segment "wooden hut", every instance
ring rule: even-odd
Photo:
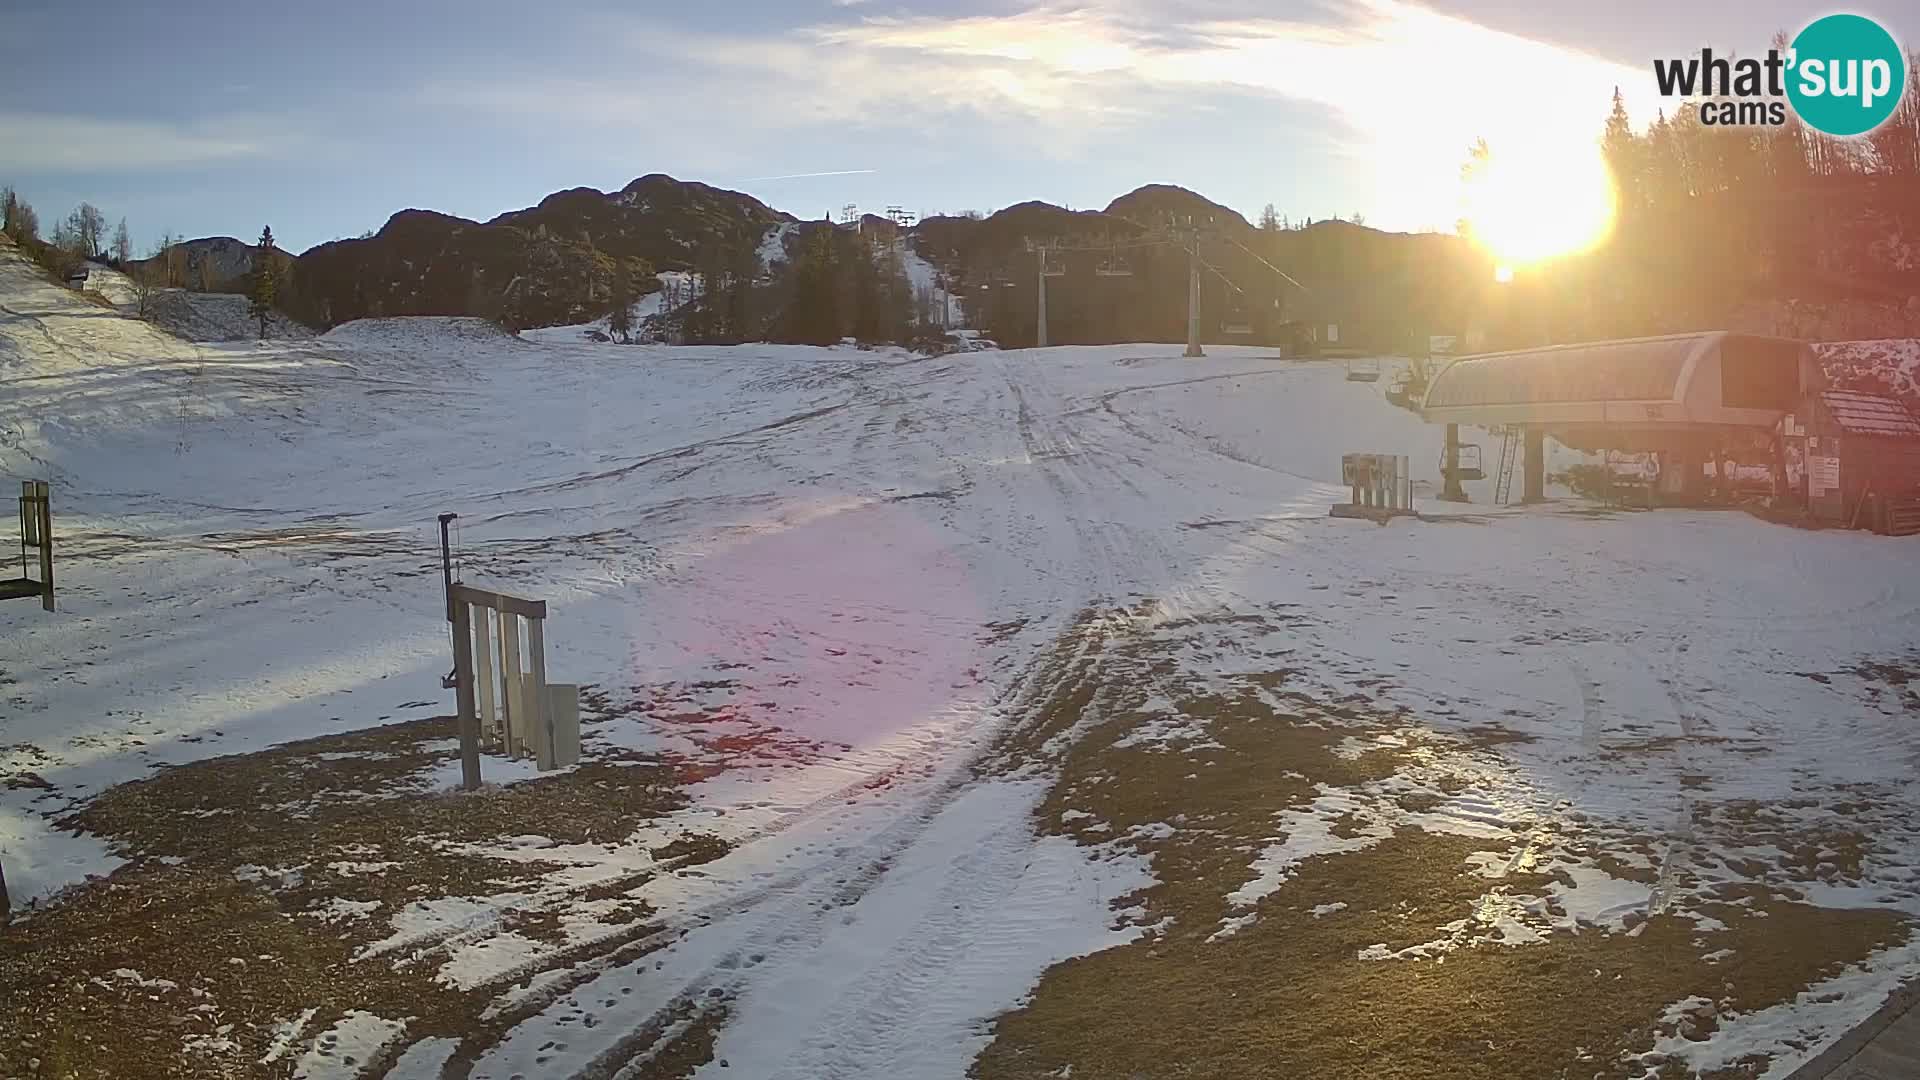
[[[1901,535],[1920,533],[1920,418],[1902,399],[1860,391],[1829,389],[1808,396],[1805,418],[1790,420],[1786,431],[1791,455],[1799,458],[1798,488],[1804,494],[1810,516],[1819,521]]]

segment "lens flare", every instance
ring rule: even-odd
[[[1469,171],[1462,181],[1463,215],[1472,239],[1489,253],[1507,273],[1555,258],[1584,252],[1601,244],[1612,231],[1618,201],[1611,177],[1597,145],[1496,148]]]

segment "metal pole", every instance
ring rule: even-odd
[[[1046,260],[1047,249],[1044,244],[1036,247],[1037,255],[1037,276],[1038,286],[1036,347],[1048,347]]]
[[[449,524],[458,517],[452,513],[443,513],[438,516],[443,566],[443,595],[446,618],[450,624],[455,623],[455,605],[452,590],[452,570],[449,535]],[[457,628],[450,628],[450,637],[457,657],[466,642]],[[457,670],[442,679],[443,688],[454,685],[457,680]]]
[[[458,517],[453,513],[443,513],[438,516],[443,568],[443,595],[445,602],[447,619],[450,623],[454,618],[454,604],[451,590],[453,582],[449,535],[449,524]]]
[[[1199,341],[1199,309],[1200,287],[1198,250],[1198,231],[1190,232],[1187,346],[1183,355],[1190,358],[1205,356]]]

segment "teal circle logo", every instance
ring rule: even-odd
[[[1810,127],[1832,136],[1856,136],[1872,131],[1893,114],[1907,85],[1906,57],[1890,33],[1873,20],[1855,14],[1833,14],[1812,22],[1794,38],[1789,54],[1787,96],[1796,114]]]

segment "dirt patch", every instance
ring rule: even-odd
[[[105,792],[59,823],[107,838],[131,864],[14,923],[0,943],[0,1074],[52,1076],[248,1076],[289,1074],[298,1051],[261,1065],[273,1047],[274,1025],[313,1009],[302,1036],[309,1040],[352,1009],[407,1022],[407,1041],[435,1035],[464,1039],[461,1058],[469,1064],[506,1017],[481,1018],[499,988],[533,973],[515,970],[465,989],[439,977],[442,933],[411,941],[399,954],[368,949],[391,933],[391,916],[413,902],[518,893],[530,899],[504,910],[485,932],[512,934],[547,949],[541,967],[589,971],[595,962],[651,949],[651,908],[625,896],[663,868],[708,861],[726,850],[714,837],[686,836],[654,852],[663,865],[581,889],[556,888],[542,880],[561,866],[502,841],[534,832],[557,844],[611,844],[685,804],[677,766],[630,752],[608,753],[569,771],[467,794],[439,790],[442,774],[458,768],[451,717],[330,736],[176,767]],[[563,916],[574,903],[586,903],[599,930],[583,941],[570,937]],[[448,934],[472,929],[454,921]]]
[[[1726,890],[1689,910],[1649,904],[1615,923],[1578,923],[1554,897],[1577,885],[1564,868],[1539,859],[1536,842],[1629,886],[1659,887],[1652,838],[1592,835],[1575,821],[1535,827],[1535,839],[1436,832],[1382,814],[1431,814],[1454,797],[1487,798],[1486,758],[1507,742],[1493,718],[1466,740],[1427,736],[1400,711],[1375,711],[1362,699],[1315,699],[1293,678],[1208,671],[1207,620],[1145,636],[1103,632],[1099,616],[1084,617],[1048,659],[1057,680],[993,760],[1004,769],[1050,768],[1056,781],[1037,813],[1039,829],[1148,856],[1157,884],[1119,901],[1116,919],[1143,928],[1134,942],[1053,966],[1024,1005],[1001,1016],[970,1074],[979,1079],[1253,1077],[1376,1080],[1681,1077],[1691,1070],[1653,1055],[1657,1035],[1704,1037],[1726,1017],[1793,1000],[1806,987],[1907,937],[1907,922],[1892,912],[1819,909],[1765,885]],[[1252,903],[1234,897],[1256,879],[1255,859],[1309,819],[1347,851],[1302,857]],[[1826,835],[1804,838],[1817,864],[1843,874],[1858,853]],[[1765,1060],[1739,1062],[1722,1077],[1758,1076]],[[1671,1007],[1698,998],[1681,1016]]]
[[[1400,950],[1447,938],[1449,925],[1485,917],[1488,881],[1469,872],[1466,860],[1480,842],[1412,830],[1357,854],[1316,858],[1261,904],[1259,922],[1215,944],[1182,934],[1156,936],[1057,966],[1044,977],[1029,1006],[1001,1017],[972,1075],[984,1078],[1059,1076],[1071,1064],[1073,1077],[1314,1077],[1318,1080],[1388,1080],[1639,1077],[1653,1064],[1661,1077],[1690,1075],[1677,1065],[1642,1060],[1667,1005],[1697,995],[1713,1003],[1708,1017],[1790,1001],[1800,989],[1902,936],[1900,919],[1881,913],[1827,911],[1789,902],[1748,910],[1711,938],[1735,953],[1717,965],[1693,961],[1700,932],[1690,919],[1659,915],[1635,935],[1590,933],[1521,946],[1477,942],[1446,950],[1443,959],[1361,959],[1362,953]],[[1764,1063],[1753,1062],[1726,1075],[1756,1076]],[[1346,908],[1315,918],[1315,905],[1346,904]],[[1505,884],[1516,891],[1541,884],[1522,877]]]

